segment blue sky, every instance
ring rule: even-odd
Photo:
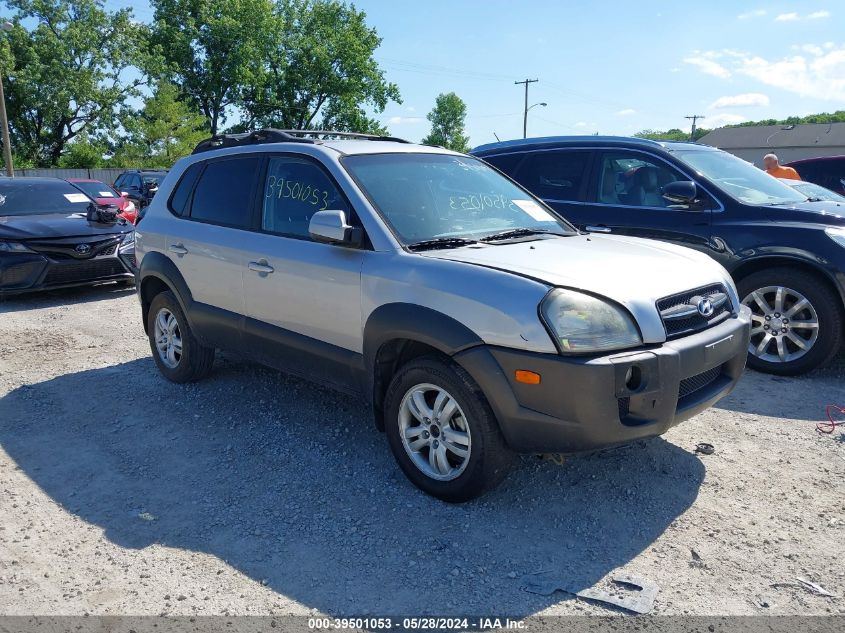
[[[805,0],[801,2],[742,2],[719,0],[692,3],[663,0],[584,2],[541,0],[505,1],[501,0],[360,0],[356,3],[384,40],[376,55],[390,80],[398,84],[404,104],[391,104],[380,117],[395,135],[417,141],[429,131],[425,118],[439,92],[455,91],[468,105],[467,130],[473,145],[522,135],[523,86],[514,85],[514,80],[540,79],[529,87],[529,103],[546,102],[548,107],[534,107],[529,114],[529,135],[576,134],[630,134],[646,128],[689,127],[685,115],[705,114],[704,126],[845,109],[845,7],[837,0]],[[137,18],[147,21],[153,16],[147,2],[108,0],[109,7],[131,6]]]

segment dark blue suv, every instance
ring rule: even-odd
[[[833,202],[810,202],[805,196],[743,160],[717,149],[692,143],[662,142],[634,138],[584,136],[576,137],[550,137],[508,141],[478,147],[472,151],[544,200],[549,206],[584,231],[626,235],[665,241],[707,252],[734,276],[742,301],[754,311],[748,365],[762,371],[786,375],[803,373],[830,361],[842,346],[845,298],[845,205]]]

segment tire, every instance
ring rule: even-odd
[[[153,357],[159,370],[169,381],[183,383],[199,380],[209,375],[213,366],[215,350],[201,345],[194,336],[178,301],[172,291],[166,291],[154,296],[148,314],[148,336]],[[167,331],[168,341],[181,342],[180,353],[175,353],[176,346],[164,346],[175,351],[172,355],[159,348],[156,341],[157,334]],[[165,324],[175,324],[170,329]],[[163,321],[157,325],[159,318]]]
[[[426,493],[448,502],[462,502],[470,500],[495,487],[505,478],[513,463],[514,456],[505,443],[492,410],[480,389],[465,370],[448,359],[435,356],[425,356],[414,360],[400,368],[391,381],[385,399],[385,428],[389,445],[398,464],[409,480]],[[467,457],[459,455],[465,447]],[[438,407],[441,418],[433,413]],[[438,403],[439,394],[446,394]],[[418,405],[421,396],[424,406]]]
[[[841,348],[843,337],[843,319],[841,300],[826,284],[815,276],[803,271],[780,267],[754,273],[740,280],[737,285],[740,301],[752,308],[752,334],[747,365],[758,371],[780,375],[799,375],[822,366],[831,360]],[[798,338],[805,348],[801,349]]]

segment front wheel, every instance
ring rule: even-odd
[[[151,303],[148,316],[148,329],[150,345],[153,357],[161,373],[169,380],[179,383],[194,381],[206,377],[212,370],[215,350],[200,344],[193,334],[179,303],[172,292],[166,291],[155,296]]]
[[[431,495],[449,502],[467,501],[496,486],[507,475],[514,457],[505,444],[494,415],[483,394],[469,375],[455,363],[439,357],[428,356],[411,361],[400,369],[391,381],[385,400],[385,427],[389,444],[396,460],[407,477],[419,488]]]
[[[752,309],[752,327],[747,366],[762,372],[783,375],[798,375],[812,370],[830,361],[841,347],[843,335],[842,311],[839,299],[822,281],[803,271],[784,268],[775,268],[754,273],[740,280],[737,284],[742,303]]]

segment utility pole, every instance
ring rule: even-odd
[[[527,79],[523,81],[514,81],[515,85],[524,84],[525,88],[524,115],[524,121],[523,138],[527,138],[527,119],[529,106],[528,105],[528,87],[530,83],[535,83],[539,81],[538,79]]]
[[[692,125],[690,137],[690,141],[695,141],[696,123],[698,119],[702,119],[707,118],[703,115],[692,115],[690,116],[686,116],[685,118],[692,121]]]
[[[2,83],[2,77],[0,77],[0,127],[2,132],[3,150],[7,176],[14,177],[14,171],[7,115],[5,101],[5,96]],[[7,32],[15,28],[11,22],[7,21],[0,25],[0,30]]]

